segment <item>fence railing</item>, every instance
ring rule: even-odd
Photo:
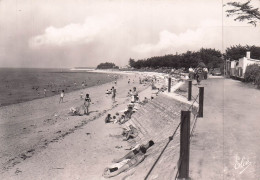
[[[171,141],[173,141],[174,136],[175,136],[178,129],[180,128],[180,156],[177,165],[178,169],[176,174],[175,179],[190,179],[189,176],[189,160],[190,142],[192,137],[193,137],[198,117],[203,117],[203,109],[204,91],[204,87],[199,87],[199,93],[186,111],[181,111],[181,120],[180,122],[173,133],[169,138],[167,142],[157,158],[148,172],[144,179],[145,180],[147,180],[159,160],[168,146]],[[199,98],[199,106],[198,110],[194,111],[194,103],[197,102],[198,96]],[[190,117],[191,111],[194,116],[192,123],[193,122],[191,130],[190,129]],[[191,90],[192,86],[189,86],[189,88],[188,92],[191,96]]]
[[[198,117],[203,117],[203,112],[204,92],[204,87],[199,87],[199,93],[189,108],[188,111],[182,111],[181,114],[181,124],[180,143],[180,156],[177,164],[178,168],[175,178],[175,180],[178,179],[183,179],[187,180],[190,179],[189,176],[189,164],[190,146],[190,142],[194,134]],[[193,105],[199,96],[199,105],[198,112],[196,112],[192,111],[193,115],[194,115],[192,127],[190,131],[190,115],[191,111],[189,110],[193,109]],[[190,93],[190,89],[191,87],[189,85],[189,89],[188,93]]]

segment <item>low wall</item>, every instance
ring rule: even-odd
[[[143,162],[136,167],[125,173],[123,173],[114,179],[143,179],[147,174],[155,161],[168,141],[169,136],[171,136],[178,125],[180,121],[180,116],[181,110],[188,110],[189,105],[177,101],[172,98],[167,96],[163,94],[161,94],[143,106],[134,114],[132,116],[131,120],[125,123],[125,126],[129,126],[131,124],[136,127],[139,131],[139,136],[134,140],[138,143],[145,143],[150,140],[154,140],[155,144],[152,148],[147,151],[147,156]],[[180,140],[179,129],[173,141],[171,142],[152,172],[148,179],[156,179],[160,180],[167,179],[167,180],[171,179],[175,176],[177,163],[179,156],[179,138]]]

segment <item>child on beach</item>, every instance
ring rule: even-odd
[[[64,90],[62,90],[60,96],[59,104],[60,103],[62,102],[63,104],[63,99],[65,95]]]
[[[132,93],[134,97],[134,102],[137,102],[139,98],[138,97],[138,93],[136,89],[136,87],[133,88],[133,93]]]
[[[83,92],[81,92],[80,97],[80,99],[83,99]]]
[[[75,107],[71,107],[70,110],[71,115],[76,116],[76,115],[81,116],[80,111],[80,107],[76,107],[75,109]]]
[[[46,88],[44,88],[44,97],[46,97],[46,92],[47,92]]]
[[[111,91],[107,90],[106,89],[106,94],[111,94]]]
[[[128,97],[131,97],[132,95],[132,90],[130,89],[128,93]]]
[[[89,96],[89,94],[86,94],[85,100],[84,103],[84,108],[85,106],[84,110],[84,114],[89,115],[89,108],[91,100]]]

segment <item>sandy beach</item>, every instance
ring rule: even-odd
[[[128,90],[137,87],[141,101],[146,97],[151,98],[157,91],[151,90],[150,84],[139,84],[139,80],[140,74],[145,75],[144,73],[134,73],[124,72],[124,77],[118,80],[117,85],[113,82],[84,89],[84,94],[89,93],[92,100],[90,108],[90,115],[86,116],[72,116],[68,114],[71,107],[81,106],[84,102],[80,98],[80,90],[65,94],[64,103],[59,104],[59,96],[54,96],[13,105],[1,107],[0,112],[1,121],[0,123],[1,133],[0,140],[2,145],[0,153],[1,171],[1,179],[100,179],[105,166],[109,164],[113,158],[123,156],[131,145],[120,138],[112,137],[121,133],[124,126],[116,124],[105,124],[104,119],[108,112],[114,114],[125,109],[130,100],[127,96]],[[112,103],[111,96],[105,94],[106,89],[110,89],[113,85],[117,90],[116,103]],[[162,74],[157,74],[158,78],[161,78],[157,86],[162,86],[165,82]],[[156,74],[152,73],[145,74],[152,76]],[[132,82],[128,85],[128,79]]]

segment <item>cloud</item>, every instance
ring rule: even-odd
[[[100,35],[104,34],[118,27],[119,23],[116,17],[112,15],[107,15],[103,17],[89,17],[81,24],[77,23],[79,24],[72,23],[60,28],[55,28],[57,27],[50,26],[45,29],[44,34],[39,35],[34,37],[29,40],[29,45],[31,48],[35,48],[45,46],[65,46],[73,44],[86,44],[91,42],[94,41],[97,36]]]
[[[216,43],[221,42],[221,28],[220,23],[216,22],[208,21],[204,21],[206,22],[202,22],[200,27],[193,30],[192,29],[188,29],[185,31],[181,33],[174,33],[167,30],[162,30],[159,34],[159,39],[157,43],[147,43],[139,44],[133,47],[132,50],[137,53],[142,54],[150,54],[155,55],[165,53],[169,53],[178,52],[182,50],[185,46],[185,50],[189,49],[195,51],[196,47],[200,48],[204,46],[208,47],[216,45]]]

